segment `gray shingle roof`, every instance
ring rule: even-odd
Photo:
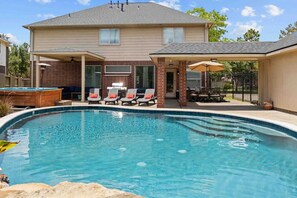
[[[203,24],[211,22],[199,18],[158,4],[149,2],[150,3],[129,3],[129,5],[124,5],[124,12],[117,8],[117,5],[113,5],[111,9],[109,4],[108,4],[92,8],[69,14],[46,20],[34,23],[24,26],[25,28],[32,27],[42,27],[65,26],[104,26],[127,25],[141,25],[172,24]]]
[[[173,43],[168,45],[154,53],[151,53],[151,55],[172,54],[265,54],[295,45],[297,45],[297,32],[277,41],[275,42],[220,42],[198,43]]]

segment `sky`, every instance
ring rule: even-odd
[[[279,37],[280,31],[297,20],[296,14],[297,0],[154,0],[153,2],[185,12],[196,7],[203,7],[208,11],[215,10],[228,16],[227,27],[228,32],[224,37],[235,39],[238,37],[243,35],[248,29],[253,28],[259,31],[261,36],[259,41],[276,41]],[[0,6],[7,9],[1,9],[0,16],[0,33],[4,33],[10,37],[10,41],[16,44],[20,44],[24,42],[29,42],[29,31],[22,27],[24,25],[81,10],[105,4],[110,2],[110,0],[0,0]],[[137,0],[137,2],[146,2],[151,0]],[[125,0],[120,0],[120,2],[125,2]],[[131,0],[128,2],[136,2]]]

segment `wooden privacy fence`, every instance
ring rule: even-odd
[[[30,78],[26,78],[18,77],[2,74],[0,74],[0,87],[30,87]]]

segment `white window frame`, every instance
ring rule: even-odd
[[[134,88],[136,88],[136,67],[150,66],[154,68],[154,72],[153,70],[154,74],[154,79],[153,88],[155,88],[156,84],[156,66],[154,65],[137,65],[135,66],[134,77]]]
[[[170,44],[170,42],[166,43],[165,40],[165,29],[173,29],[173,42],[171,43],[175,43],[176,42],[175,39],[175,29],[182,29],[183,31],[183,37],[182,42],[186,41],[185,40],[185,28],[181,27],[164,27],[163,30],[163,44],[165,45]]]
[[[99,45],[108,45],[115,46],[120,45],[121,41],[121,33],[119,28],[103,28],[99,30]],[[119,34],[119,42],[117,43],[113,43],[115,44],[110,43],[110,37],[109,39],[109,43],[101,43],[101,39],[100,38],[101,34],[101,30],[109,30],[109,36],[110,34],[110,30],[118,30]]]
[[[130,65],[105,65],[105,69],[104,67],[105,71],[105,74],[131,74],[132,72],[132,66]],[[117,67],[121,67],[126,66],[130,68],[130,72],[107,72],[107,67],[113,67],[113,66]]]

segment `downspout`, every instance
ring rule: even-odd
[[[33,87],[34,83],[34,55],[33,55],[30,53],[31,59],[30,57],[31,61],[31,66],[30,73],[31,87]],[[34,50],[34,31],[30,29],[30,28],[29,26],[30,32],[30,52],[35,51]]]

